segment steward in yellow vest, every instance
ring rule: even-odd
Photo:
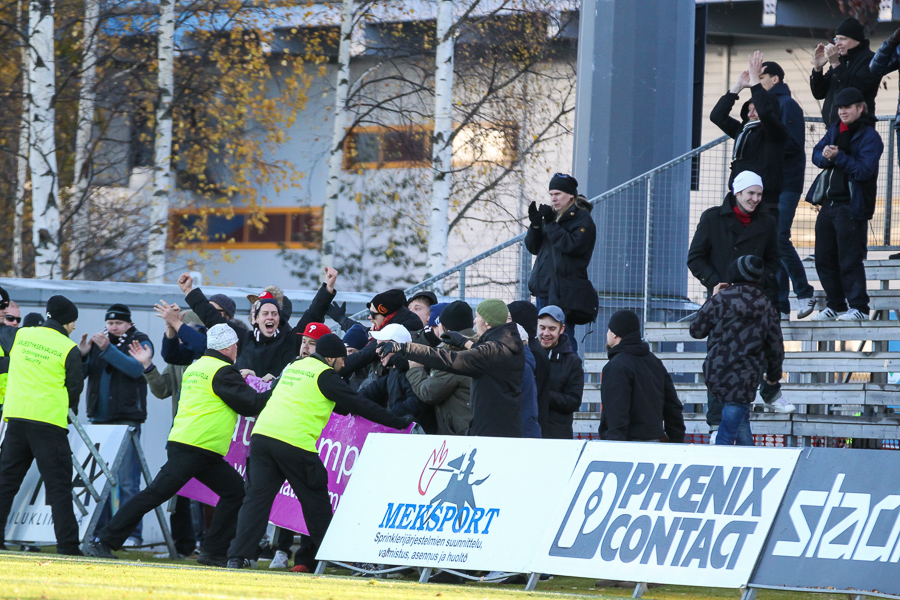
[[[354,392],[338,373],[346,356],[346,347],[336,334],[326,334],[318,339],[315,352],[308,357],[294,361],[285,368],[266,407],[257,420],[252,433],[248,469],[251,474],[246,498],[238,516],[237,535],[228,550],[228,568],[245,568],[256,555],[275,498],[285,480],[289,482],[302,508],[311,543],[295,555],[295,571],[312,572],[315,568],[315,555],[333,515],[327,487],[327,473],[316,449],[316,443],[333,411],[343,414],[355,414],[379,424],[398,429],[406,428],[412,421],[410,417],[394,415]]]
[[[46,487],[46,498],[51,507],[58,554],[80,555],[78,526],[72,506],[72,458],[67,429],[69,409],[77,410],[83,382],[80,353],[76,344],[67,337],[74,331],[78,313],[77,307],[65,297],[57,295],[50,298],[47,305],[47,319],[42,327],[19,328],[10,353],[9,370],[3,418],[7,421],[6,435],[0,450],[0,523],[6,524],[13,501],[31,464],[35,460]]]
[[[144,515],[168,500],[194,477],[220,496],[211,524],[201,547],[198,563],[213,566],[225,566],[228,546],[234,536],[238,513],[244,498],[244,479],[223,457],[229,449],[238,415],[252,416],[260,413],[272,391],[258,393],[246,383],[233,363],[237,354],[238,336],[228,324],[217,324],[207,332],[207,352],[184,372],[178,408],[168,439],[167,449],[168,459],[150,485],[127,502],[97,535],[97,539],[82,546],[87,555],[105,558],[115,558],[111,550],[120,548]]]

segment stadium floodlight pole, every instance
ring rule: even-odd
[[[152,191],[150,202],[150,233],[148,247],[148,263],[147,282],[152,283],[162,283],[165,271],[168,224],[169,199],[172,187],[171,174],[171,162],[173,127],[172,105],[174,96],[174,41],[176,12],[175,7],[175,0],[161,0],[158,46],[158,86],[159,100],[156,112],[156,127],[155,150]]]
[[[432,169],[433,176],[430,226],[428,244],[428,274],[433,275],[445,270],[449,227],[448,218],[451,186],[452,138],[452,96],[453,90],[455,30],[453,26],[453,0],[439,0],[436,23],[437,49],[436,47],[435,100]]]
[[[343,164],[343,149],[347,124],[347,99],[349,94],[350,62],[353,22],[353,0],[343,0],[338,55],[338,70],[335,91],[335,103],[332,144],[328,162],[328,178],[326,186],[326,198],[323,213],[323,221],[321,263],[322,267],[331,267],[334,263],[335,246],[337,231],[337,205],[341,188],[341,171]]]

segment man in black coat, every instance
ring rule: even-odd
[[[845,88],[854,87],[862,92],[870,115],[875,115],[875,99],[882,77],[872,73],[869,66],[874,54],[865,35],[865,27],[856,19],[851,17],[844,20],[835,31],[834,44],[818,44],[814,53],[814,68],[810,77],[810,87],[814,98],[824,101],[822,107],[822,116],[826,127],[837,121],[837,107],[834,102],[836,95]],[[826,63],[831,65],[826,74],[823,70]]]
[[[452,351],[413,343],[405,344],[389,341],[380,343],[379,353],[386,355],[392,352],[426,367],[472,377],[471,397],[473,409],[473,416],[468,435],[504,437],[522,437],[521,386],[525,364],[524,347],[515,323],[506,323],[509,315],[505,302],[498,299],[483,300],[477,307],[474,323],[479,339],[474,343],[459,332],[444,332],[440,339],[447,345],[467,348],[461,351]]]
[[[581,407],[584,384],[584,372],[581,358],[572,350],[566,330],[565,317],[560,307],[549,305],[540,310],[538,317],[538,339],[544,353],[549,359],[549,376],[544,391],[548,408],[547,426],[541,428],[543,439],[573,439],[573,415]]]
[[[781,120],[780,106],[776,97],[766,91],[760,81],[763,54],[755,52],[750,61],[748,70],[744,71],[730,91],[721,97],[710,114],[710,120],[734,140],[729,187],[733,182],[736,176],[744,171],[752,171],[760,176],[764,184],[763,201],[776,212],[782,186],[784,151],[790,135]],[[729,116],[741,90],[750,87],[751,99],[744,104],[741,110],[741,122]]]
[[[664,441],[682,444],[685,434],[682,405],[678,398],[673,382],[664,365],[649,349],[648,343],[642,342],[640,321],[637,315],[629,310],[620,310],[613,314],[608,322],[607,343],[609,360],[602,370],[601,396],[602,408],[599,432],[601,439],[621,441]]]

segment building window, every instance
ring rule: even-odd
[[[322,229],[322,207],[267,207],[263,209],[264,221],[260,229],[253,220],[254,211],[248,208],[219,209],[213,208],[170,210],[170,247],[214,249],[278,249],[282,248],[301,249],[321,249]]]

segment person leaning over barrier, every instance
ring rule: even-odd
[[[327,487],[328,477],[317,450],[316,444],[333,411],[342,414],[354,414],[388,427],[403,429],[412,423],[412,418],[396,416],[359,396],[338,374],[347,352],[341,338],[333,334],[326,334],[317,341],[316,352],[306,358],[296,360],[285,368],[273,391],[271,398],[257,420],[252,433],[247,471],[248,483],[247,495],[237,519],[237,535],[228,549],[228,568],[248,568],[257,555],[259,541],[263,536],[272,504],[286,478],[302,508],[311,543],[296,553],[294,572],[312,572],[316,565],[315,555],[331,522],[332,510]]]
[[[13,501],[31,465],[35,460],[46,489],[47,501],[50,505],[58,554],[81,556],[78,526],[72,504],[72,455],[67,432],[69,408],[76,412],[83,387],[81,356],[76,343],[69,339],[78,317],[78,308],[64,296],[54,295],[47,302],[47,319],[43,326],[23,328],[18,331],[11,353],[3,418],[7,421],[6,433],[0,451],[0,521],[3,525],[4,536],[0,539],[0,549],[4,549],[5,529]]]
[[[94,540],[83,545],[84,554],[101,558],[115,558],[111,550],[121,547],[137,523],[149,512],[168,500],[194,477],[219,496],[212,521],[202,544],[198,564],[225,567],[227,548],[235,534],[237,517],[244,497],[244,481],[240,474],[223,458],[229,449],[238,414],[252,417],[260,412],[271,395],[270,391],[258,393],[246,383],[234,363],[237,353],[238,336],[230,326],[224,323],[215,325],[207,332],[207,352],[184,372],[178,410],[168,437],[166,462],[149,486],[123,505]]]

